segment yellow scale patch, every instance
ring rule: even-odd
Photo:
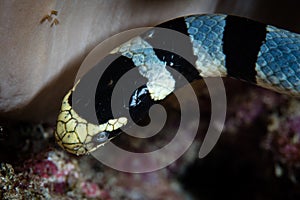
[[[107,140],[106,142],[96,145],[92,141],[93,137],[99,133],[105,131],[112,131],[118,129],[127,124],[127,118],[123,117],[118,118],[109,120],[108,122],[100,125],[89,123],[84,119],[82,118],[76,113],[68,102],[69,97],[74,90],[75,90],[76,86],[79,82],[79,81],[75,85],[67,94],[64,98],[62,104],[60,113],[58,117],[56,130],[55,133],[55,137],[57,142],[62,148],[71,153],[78,155],[88,154],[103,145],[110,140]]]

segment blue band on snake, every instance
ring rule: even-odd
[[[122,76],[132,69],[137,68],[141,77],[147,83],[134,91],[127,106],[134,122],[138,122],[148,111],[151,106],[161,101],[182,85],[174,80],[179,79],[178,75],[168,71],[167,66],[177,71],[190,82],[203,77],[230,77],[246,81],[278,92],[299,96],[300,88],[300,35],[286,30],[267,25],[244,18],[220,14],[210,14],[206,15],[196,15],[177,18],[158,25],[158,27],[176,31],[188,37],[176,42],[172,37],[168,37],[155,29],[134,38],[114,50],[101,61],[97,66],[108,66],[99,81],[94,95],[95,105],[88,105],[91,94],[85,95],[75,104],[71,102],[75,92],[81,93],[86,92],[90,77],[99,75],[96,66],[89,72],[89,76],[83,76],[80,80],[67,94],[64,98],[57,122],[57,127],[55,133],[57,143],[68,152],[80,155],[88,154],[102,146],[120,133],[120,128],[130,124],[127,118],[121,116],[113,116],[111,108],[111,98],[115,85]],[[155,48],[157,40],[179,51],[178,53]],[[96,110],[96,120],[81,112],[75,106],[83,107],[87,110]],[[185,50],[180,52],[180,48]]]

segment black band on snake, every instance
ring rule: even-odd
[[[187,37],[181,41],[176,41],[171,37],[167,37],[154,29],[134,38],[115,49],[96,66],[109,65],[99,80],[94,96],[96,105],[87,106],[87,109],[95,109],[97,117],[96,121],[79,112],[72,101],[72,97],[75,91],[87,91],[88,78],[83,77],[64,97],[60,113],[58,117],[55,135],[57,141],[60,146],[69,152],[79,155],[87,154],[95,150],[109,141],[120,133],[120,128],[129,125],[128,118],[121,116],[113,116],[110,106],[112,93],[116,83],[125,73],[132,69],[137,68],[141,78],[147,83],[134,91],[127,106],[134,121],[138,121],[152,105],[164,99],[176,89],[182,86],[176,81],[179,77],[168,71],[167,67],[171,67],[177,71],[186,79],[191,82],[202,77],[231,77],[253,83],[259,86],[295,96],[299,96],[300,90],[300,35],[286,30],[267,25],[244,18],[219,14],[211,14],[207,15],[196,15],[183,17],[171,20],[157,26],[179,32]],[[157,38],[164,43],[173,46],[178,49],[183,46],[184,51],[177,53],[156,48],[155,49]],[[88,103],[89,94],[86,99],[82,99],[78,104]],[[96,68],[87,73],[97,76]]]

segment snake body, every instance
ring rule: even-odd
[[[128,119],[121,116],[113,116],[110,107],[110,98],[115,85],[122,75],[133,68],[137,68],[141,76],[147,80],[146,84],[139,88],[133,93],[128,106],[133,117],[140,118],[139,113],[165,98],[181,85],[177,83],[175,75],[168,70],[167,66],[176,70],[190,82],[201,77],[231,77],[242,80],[270,89],[280,92],[298,96],[300,92],[300,35],[289,31],[240,17],[220,14],[210,14],[206,15],[196,15],[177,18],[158,25],[157,27],[177,31],[187,37],[181,41],[175,41],[171,38],[161,36],[159,32],[154,29],[125,43],[112,51],[103,61],[113,60],[99,81],[95,97],[95,105],[91,105],[96,111],[98,121],[89,121],[88,117],[76,110],[72,104],[71,97],[80,85],[88,82],[88,78],[82,78],[79,83],[72,88],[64,98],[58,119],[55,134],[56,139],[59,145],[70,153],[81,155],[92,152],[119,134],[119,129],[128,123]],[[155,48],[153,40],[160,36],[163,44],[170,44],[176,48],[185,50],[181,52],[185,56]]]

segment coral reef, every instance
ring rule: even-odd
[[[299,171],[300,167],[300,105],[299,101],[262,89],[241,84],[237,86],[234,81],[227,81],[227,87],[232,87],[228,93],[228,105],[226,123],[220,139],[210,154],[202,160],[197,157],[203,135],[206,131],[210,117],[208,92],[202,87],[198,88],[201,111],[201,121],[197,138],[189,149],[180,159],[163,169],[154,172],[142,174],[133,174],[120,172],[105,166],[92,156],[77,157],[66,153],[54,143],[53,132],[53,125],[42,124],[34,125],[29,124],[7,125],[1,127],[0,144],[1,151],[0,156],[0,199],[99,199],[103,200],[122,199],[128,200],[177,199],[219,199],[223,197],[234,199],[299,199],[300,195]],[[165,128],[171,131],[146,140],[139,140],[123,136],[116,138],[114,142],[123,148],[138,152],[145,152],[154,150],[161,147],[170,141],[172,129],[176,129],[177,117],[181,115],[170,97],[166,104],[172,109],[169,125]],[[186,134],[190,134],[187,127]]]
[[[158,173],[138,174],[132,174],[117,172],[107,168],[99,168],[96,170],[89,167],[92,163],[90,158],[86,158],[81,161],[75,158],[70,157],[62,151],[52,150],[53,151],[44,152],[25,162],[24,166],[14,169],[10,164],[2,163],[0,171],[1,188],[0,199],[91,199],[99,199],[103,200],[116,199],[160,199],[157,197],[162,197],[167,194],[169,196],[163,199],[181,199],[185,197],[180,192],[178,184],[175,180],[169,179],[166,169]],[[156,185],[161,185],[153,191]],[[82,162],[83,167],[78,164]]]
[[[74,198],[72,199],[86,198],[105,199],[109,199],[104,190],[100,189],[97,184],[91,182],[85,179],[76,159],[68,157],[65,153],[53,150],[52,151],[44,152],[25,162],[23,166],[19,166],[15,169],[9,164],[1,163],[0,178],[1,176],[1,199],[67,199]]]
[[[265,141],[264,145],[265,149],[269,150],[273,154],[274,158],[276,174],[278,176],[288,176],[294,183],[299,183],[300,179],[300,104],[299,100],[293,99],[286,104],[279,109],[281,110],[277,110],[270,115],[268,127],[268,134]]]
[[[184,195],[181,190],[175,178],[170,177],[168,170],[162,170],[158,172],[143,174],[133,174],[118,172],[102,165],[91,156],[79,157],[73,156],[65,152],[61,149],[57,150],[50,148],[33,155],[22,162],[16,162],[16,167],[12,167],[12,165],[7,163],[1,163],[0,168],[0,199],[92,199],[99,199],[103,200],[118,199],[159,199],[165,195],[167,195],[166,199],[183,199]],[[158,185],[162,186],[153,190]]]

